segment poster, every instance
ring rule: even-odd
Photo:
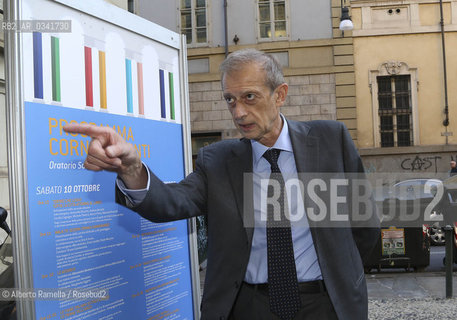
[[[37,103],[26,103],[27,145],[29,182],[30,229],[35,288],[106,288],[110,299],[47,301],[36,301],[37,319],[44,319],[56,313],[60,319],[70,319],[83,315],[90,319],[98,319],[102,316],[123,319],[130,315],[135,319],[154,319],[157,315],[178,313],[183,320],[192,318],[191,282],[189,271],[189,250],[187,242],[187,223],[183,221],[161,224],[155,224],[145,220],[135,213],[114,203],[114,188],[115,174],[107,172],[96,173],[85,170],[82,164],[91,138],[64,133],[61,126],[70,122],[84,122],[113,127],[138,149],[143,161],[164,181],[179,181],[184,177],[182,147],[179,143],[172,144],[168,141],[180,141],[182,134],[180,125],[142,119],[103,114],[95,111],[75,110]],[[150,139],[151,137],[165,136],[169,139]]]
[[[405,243],[404,228],[391,227],[388,229],[381,229],[382,237],[382,256],[401,255],[405,255]]]
[[[20,33],[22,76],[17,83],[23,96],[24,143],[26,175],[27,226],[23,227],[31,242],[18,249],[30,253],[32,281],[30,286],[37,290],[51,291],[56,289],[99,290],[97,295],[62,297],[62,299],[33,299],[35,319],[193,319],[196,306],[192,284],[193,266],[187,221],[157,224],[148,221],[126,208],[114,203],[115,174],[108,172],[95,173],[84,169],[83,165],[90,139],[86,136],[66,133],[61,129],[66,123],[77,122],[111,127],[134,145],[142,160],[165,182],[177,182],[184,178],[186,158],[183,98],[182,61],[180,36],[102,1],[81,2],[70,0],[19,0],[22,21],[49,21],[42,29]],[[52,29],[55,21],[71,24],[71,30]]]

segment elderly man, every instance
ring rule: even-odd
[[[342,124],[334,121],[297,122],[288,120],[279,112],[285,102],[288,90],[281,69],[275,58],[250,48],[232,53],[221,65],[223,95],[236,126],[244,138],[240,140],[227,140],[202,148],[199,153],[195,171],[178,184],[163,184],[151,170],[143,165],[134,148],[110,128],[71,124],[63,128],[68,132],[85,134],[93,137],[84,166],[90,170],[107,170],[117,172],[118,176],[116,194],[118,202],[129,207],[147,219],[158,222],[189,218],[204,214],[208,216],[208,263],[201,309],[203,319],[367,319],[368,308],[366,285],[361,257],[367,257],[378,238],[379,232],[375,215],[368,211],[372,227],[316,228],[306,221],[293,225],[285,219],[304,209],[304,202],[290,200],[290,195],[284,192],[284,177],[307,172],[344,173],[363,172],[363,166],[348,132]],[[280,224],[275,222],[271,213],[275,206],[269,204],[266,224],[258,223],[265,205],[256,199],[248,199],[260,193],[262,187],[255,183],[251,191],[243,189],[247,173],[266,174],[277,181]],[[246,203],[252,203],[252,211],[246,209]],[[288,203],[289,216],[285,214],[285,203]],[[250,219],[256,222],[252,225],[245,225]]]
[[[451,162],[450,160],[450,165],[451,169],[449,173],[449,174],[451,177],[457,174],[457,165],[456,161],[452,160]]]

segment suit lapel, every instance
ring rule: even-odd
[[[310,127],[305,123],[293,121],[288,121],[289,129],[289,133],[293,149],[296,164],[297,172],[305,187],[306,187],[311,179],[316,178],[319,172],[319,139],[310,133]],[[319,234],[316,229],[314,223],[308,219],[308,221],[316,250],[319,256],[319,250],[318,241]],[[308,207],[313,207],[317,210],[315,202],[309,199],[309,198],[305,188],[304,192],[304,201],[305,209]]]
[[[298,173],[309,172],[318,172],[319,168],[319,160],[318,155],[319,151],[318,140],[317,138],[312,136],[309,132],[310,128],[304,123],[297,122],[288,120],[289,132],[294,153],[295,161]]]
[[[253,201],[244,201],[244,196],[250,199],[253,199],[252,191],[252,177],[247,177],[246,182],[245,180],[244,173],[252,173],[253,169],[252,158],[252,149],[250,141],[247,139],[241,139],[240,143],[236,147],[232,149],[232,157],[227,160],[227,169],[229,173],[230,180],[236,200],[237,208],[244,225],[251,226],[254,224],[253,219],[254,214]],[[250,246],[253,234],[253,227],[245,228]],[[252,213],[252,215],[244,215],[243,212]]]

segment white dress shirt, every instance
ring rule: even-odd
[[[249,262],[244,280],[249,283],[268,283],[268,277],[267,250],[266,229],[266,224],[261,217],[261,210],[265,210],[265,205],[261,208],[260,198],[261,188],[259,177],[264,178],[268,178],[271,172],[270,163],[262,156],[269,148],[256,141],[251,140],[253,162],[254,184],[254,205],[255,225]],[[295,262],[296,262],[298,282],[302,282],[322,279],[321,271],[318,262],[316,252],[306,216],[306,213],[301,220],[291,223]],[[288,129],[287,121],[282,117],[284,125],[276,143],[270,148],[281,149],[278,161],[278,165],[285,180],[293,178],[297,178],[297,171],[291,142]],[[297,210],[304,210],[304,204],[301,196],[296,191],[291,195],[286,193],[291,215],[296,217]]]

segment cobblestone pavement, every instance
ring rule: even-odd
[[[455,298],[450,299],[438,298],[402,298],[380,299],[375,299],[369,298],[369,320],[395,320],[399,319],[430,320],[436,319],[451,320],[455,320],[457,317],[457,299]]]

